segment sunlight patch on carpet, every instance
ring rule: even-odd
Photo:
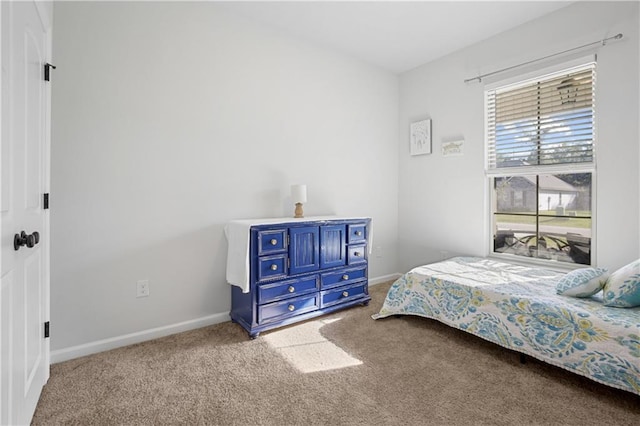
[[[304,373],[309,373],[337,369],[359,365],[363,362],[355,358],[320,334],[320,330],[323,326],[339,320],[342,318],[333,318],[313,321],[291,327],[264,335],[263,339],[278,352],[294,367]]]

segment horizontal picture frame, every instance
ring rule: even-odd
[[[464,155],[464,139],[459,139],[461,140],[457,140],[445,142],[442,143],[442,153],[443,157],[460,156]]]

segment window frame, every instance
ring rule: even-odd
[[[569,270],[587,267],[594,267],[597,263],[597,146],[597,98],[598,84],[594,88],[594,106],[593,129],[593,156],[590,162],[526,166],[516,167],[490,168],[489,149],[489,121],[488,92],[508,86],[516,88],[553,75],[586,66],[594,62],[597,71],[597,58],[594,54],[589,56],[561,63],[534,71],[514,76],[487,84],[483,87],[484,117],[484,151],[485,193],[485,239],[486,243],[485,252],[487,256],[502,260],[560,270]],[[509,176],[538,176],[548,174],[569,174],[572,173],[591,173],[591,224],[590,261],[589,265],[561,261],[557,260],[523,256],[515,254],[494,252],[494,227],[495,203],[494,190],[495,178]]]

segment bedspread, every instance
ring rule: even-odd
[[[575,298],[556,294],[555,285],[563,274],[549,270],[515,265],[483,258],[459,257],[415,268],[401,277],[391,286],[381,309],[373,318],[377,319],[400,314],[411,314],[434,319],[478,336],[507,348],[523,353],[613,387],[640,394],[640,308],[617,308],[603,306],[601,297]]]

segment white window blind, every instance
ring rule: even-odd
[[[595,62],[580,67],[549,75],[527,82],[486,91],[487,123],[487,156],[489,172],[510,167],[544,166],[594,163],[594,116]]]

